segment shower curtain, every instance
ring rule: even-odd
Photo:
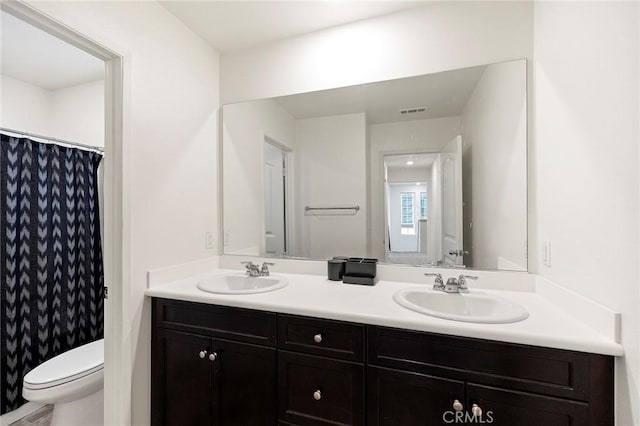
[[[1,286],[0,379],[0,415],[22,405],[22,381],[27,372],[43,362],[65,351],[103,337],[103,273],[97,181],[97,169],[102,157],[99,153],[9,136],[2,133],[0,143],[0,282]]]

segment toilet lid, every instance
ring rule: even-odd
[[[72,381],[103,369],[104,355],[104,338],[96,341],[89,343],[63,353],[47,361],[31,370],[24,378],[24,385],[29,388],[36,389],[51,387]]]

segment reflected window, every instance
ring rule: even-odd
[[[413,226],[414,222],[414,193],[410,192],[401,192],[401,225],[409,225]]]

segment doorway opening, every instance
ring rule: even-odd
[[[13,115],[10,123],[3,113],[3,125],[25,135],[35,133],[59,144],[61,139],[81,142],[76,139],[83,139],[87,145],[104,145],[104,155],[102,165],[104,172],[104,202],[102,252],[103,256],[104,286],[109,288],[109,297],[104,304],[104,418],[105,424],[127,424],[130,414],[126,408],[130,405],[131,359],[130,328],[127,320],[130,303],[128,296],[129,275],[128,260],[125,256],[129,245],[127,220],[128,204],[128,195],[125,191],[127,177],[124,172],[123,133],[123,59],[121,55],[64,25],[50,18],[35,7],[22,2],[0,2],[0,11],[44,33],[56,43],[60,41],[80,50],[94,61],[101,62],[104,75],[102,94],[102,112],[92,117],[103,122],[102,131],[91,134],[95,139],[81,137],[77,134],[61,133],[62,131],[81,130],[77,127],[63,126],[59,129],[46,130],[42,121],[39,125],[41,130],[34,130],[33,125],[21,120],[30,118],[25,115],[18,117]],[[72,99],[77,92],[67,92],[54,97],[53,102],[64,106],[62,101]],[[33,78],[53,76],[44,59],[45,68],[35,74]],[[96,88],[92,85],[82,88],[84,93]],[[58,74],[61,79],[71,76],[62,72]],[[25,43],[29,44],[29,40],[17,38]],[[66,108],[60,108],[58,112],[65,112]],[[14,82],[14,88],[21,85]],[[59,135],[55,139],[50,134]]]

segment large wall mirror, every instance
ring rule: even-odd
[[[401,79],[226,105],[223,109],[223,200],[224,254],[318,259],[323,260],[337,255],[379,258],[380,262],[411,265],[527,271],[527,139],[526,60],[518,60]]]

